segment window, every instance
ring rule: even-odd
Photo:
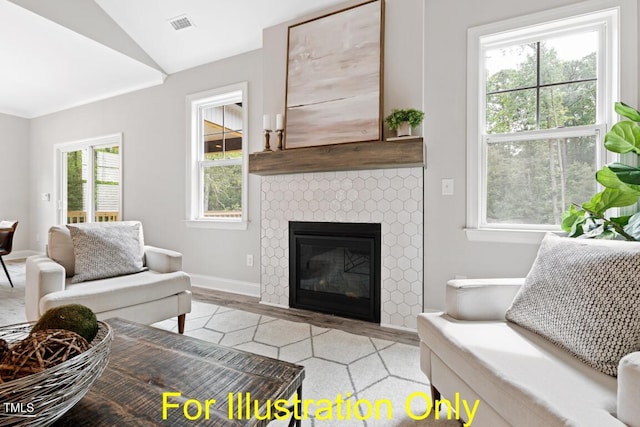
[[[588,201],[597,190],[594,172],[608,160],[601,140],[612,120],[613,103],[618,98],[617,65],[617,45],[618,9],[611,9],[568,17],[546,14],[476,28],[469,30],[468,139],[468,201],[467,224],[468,230],[560,230],[561,214],[574,202]],[[555,12],[560,15],[569,13],[566,7]]]
[[[117,134],[92,139],[56,145],[56,178],[57,186],[55,199],[58,203],[57,216],[57,223],[67,224],[72,223],[117,221],[122,219],[121,157],[122,135]]]
[[[187,209],[188,224],[195,226],[236,228],[246,226],[246,160],[245,149],[247,145],[245,140],[247,119],[246,82],[226,87],[188,96],[187,101],[190,134],[189,139],[189,160],[187,181],[189,185]]]

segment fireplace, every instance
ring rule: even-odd
[[[380,319],[381,223],[298,222],[292,220],[289,224],[289,281],[289,307],[311,310],[379,323]]]

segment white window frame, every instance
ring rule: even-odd
[[[238,229],[246,230],[248,223],[248,140],[249,127],[248,98],[248,85],[246,81],[193,94],[187,96],[186,105],[187,130],[186,201],[186,223],[188,227],[203,228]],[[243,116],[242,149],[242,159],[215,160],[215,164],[221,166],[241,163],[242,167],[241,218],[214,218],[204,217],[202,213],[203,195],[202,168],[214,161],[205,161],[200,157],[204,150],[201,136],[202,132],[199,110],[204,106],[221,105],[227,104],[231,98],[237,98],[237,92],[241,92]]]
[[[584,28],[598,27],[604,36],[600,38],[599,52],[605,55],[598,55],[598,93],[601,98],[597,101],[598,107],[596,125],[572,128],[578,134],[598,134],[601,142],[609,126],[616,120],[613,105],[619,98],[621,82],[619,64],[622,56],[628,54],[635,60],[637,49],[637,42],[628,43],[624,51],[620,52],[621,39],[631,36],[636,37],[637,29],[631,25],[621,26],[621,13],[637,16],[634,0],[591,1],[582,3],[469,29],[468,34],[467,119],[467,193],[466,234],[468,239],[474,241],[530,243],[538,243],[547,231],[561,232],[560,227],[510,224],[506,225],[488,224],[483,220],[486,200],[486,149],[488,140],[497,141],[503,136],[489,135],[483,138],[485,119],[485,107],[486,103],[485,88],[486,75],[482,68],[484,51],[488,47],[497,47],[501,42],[512,45],[546,37],[554,33],[567,33],[567,27],[574,29],[578,26]],[[509,140],[552,137],[558,134],[556,129],[509,134]],[[599,142],[596,167],[616,159]],[[625,88],[636,90],[637,86],[628,78]],[[633,97],[626,97],[635,100],[635,91]]]
[[[65,155],[70,152],[88,149],[92,152],[88,157],[88,162],[87,166],[88,170],[93,170],[94,166],[94,149],[117,146],[119,147],[119,198],[118,202],[119,210],[119,218],[122,222],[124,218],[123,203],[123,133],[118,133],[76,141],[54,144],[54,176],[55,182],[53,199],[56,203],[55,216],[55,224],[66,224],[67,204],[67,190],[64,184],[67,172],[65,159]],[[94,195],[93,174],[88,174],[88,196],[89,200],[87,203],[86,222],[94,222]]]

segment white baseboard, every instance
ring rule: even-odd
[[[42,255],[43,253],[31,250],[22,250],[18,251],[12,251],[9,255],[3,256],[3,260],[21,260],[33,255]]]
[[[192,286],[197,287],[222,291],[254,297],[260,297],[260,283],[247,282],[224,278],[189,273],[192,282]]]

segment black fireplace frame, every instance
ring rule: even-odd
[[[289,221],[289,307],[304,309],[373,322],[380,323],[381,297],[381,224],[377,223],[309,222]],[[299,244],[308,238],[325,238],[330,239],[351,238],[369,242],[371,248],[372,258],[370,265],[371,284],[368,297],[354,298],[339,294],[301,289],[298,285],[300,274],[297,264]],[[330,226],[330,235],[325,231]]]

